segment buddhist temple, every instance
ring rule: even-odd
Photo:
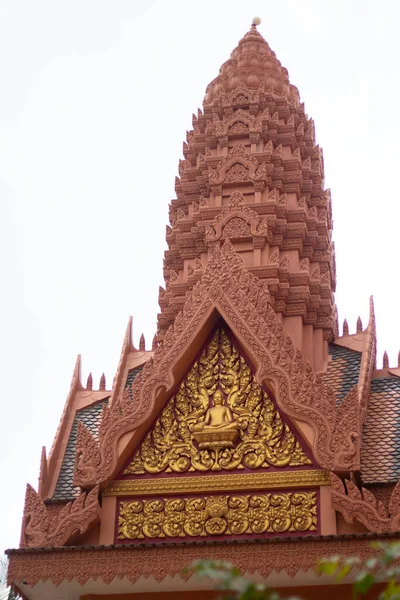
[[[110,386],[102,376],[99,389],[93,389],[92,377],[82,383],[78,356],[63,414],[50,452],[43,448],[38,488],[27,486],[19,549],[8,550],[10,585],[27,600],[154,600],[215,598],[211,582],[182,570],[196,559],[223,559],[257,581],[264,581],[283,594],[296,593],[307,599],[320,597],[322,585],[325,598],[351,598],[350,579],[344,579],[339,590],[328,577],[317,575],[314,566],[322,556],[369,556],[371,540],[395,539],[400,529],[400,489],[399,430],[400,366],[376,369],[376,331],[372,298],[368,323],[357,322],[356,331],[350,331],[346,321],[339,333],[334,295],[336,280],[330,191],[324,187],[324,153],[316,142],[314,125],[281,63],[258,30],[257,18],[207,88],[202,108],[193,117],[192,130],[187,132],[166,231],[167,250],[164,259],[165,287],[160,288],[157,331],[150,350],[142,336],[138,348],[134,347],[129,319],[116,374]]]

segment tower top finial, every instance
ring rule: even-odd
[[[261,18],[259,17],[254,17],[252,23],[252,27],[256,27],[256,26],[260,25],[261,21]]]

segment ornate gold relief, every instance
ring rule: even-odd
[[[149,432],[124,473],[133,475],[193,471],[205,472],[249,468],[299,466],[312,464],[290,429],[282,420],[272,401],[255,380],[248,365],[223,330],[219,328],[180,386],[177,392],[167,404],[153,429]]]
[[[134,496],[201,493],[205,490],[209,492],[233,492],[257,490],[258,491],[282,488],[317,487],[330,485],[330,477],[328,471],[307,469],[300,471],[287,470],[283,471],[271,471],[230,474],[208,475],[171,477],[163,478],[152,478],[117,480],[112,481],[103,492],[103,496]]]
[[[317,501],[315,492],[284,493],[230,496],[217,496],[140,500],[140,499],[119,503],[118,540],[189,537],[222,536],[293,532],[312,532],[317,530]]]

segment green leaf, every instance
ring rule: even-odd
[[[349,574],[352,568],[352,565],[346,564],[344,565],[343,565],[336,576],[336,582],[339,583],[345,576]]]
[[[324,559],[319,562],[317,566],[319,571],[324,574],[331,576],[335,574],[338,568],[339,558],[340,557],[334,557],[330,559]]]
[[[353,589],[356,594],[366,594],[373,584],[375,580],[375,578],[373,574],[364,571],[360,573],[357,577],[356,581],[354,584]]]

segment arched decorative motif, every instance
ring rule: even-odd
[[[236,183],[245,182],[250,180],[255,181],[260,181],[267,180],[268,176],[273,170],[273,165],[264,162],[259,163],[256,157],[248,153],[244,145],[238,143],[232,149],[228,157],[221,160],[215,169],[210,169],[210,183],[213,185],[219,185],[223,183]]]
[[[132,432],[132,451],[138,440],[135,436],[135,429],[150,417],[156,398],[162,388],[166,394],[176,385],[173,369],[216,310],[228,325],[256,366],[256,382],[268,381],[273,390],[277,405],[288,417],[304,421],[310,425],[314,433],[313,454],[321,467],[333,470],[337,452],[347,448],[347,439],[354,426],[359,429],[357,403],[346,403],[347,416],[341,415],[337,423],[335,394],[332,389],[324,383],[322,375],[314,373],[311,364],[307,362],[279,321],[269,301],[269,292],[265,284],[249,273],[229,242],[225,241],[222,250],[217,247],[202,277],[186,300],[183,311],[177,315],[173,326],[168,329],[162,343],[133,384],[134,402],[130,400],[129,395],[118,396],[110,406],[104,408],[99,431],[99,442],[94,441],[89,452],[85,452],[85,442],[78,432],[74,485],[90,486],[111,479],[119,470],[118,440],[126,433]],[[359,464],[358,448],[349,467]],[[96,464],[95,477],[89,467]]]
[[[228,237],[231,239],[243,237],[265,237],[267,234],[267,222],[266,218],[261,217],[246,205],[244,197],[239,191],[235,191],[230,197],[228,205],[217,216],[211,224],[206,227],[205,237],[207,243],[218,241],[222,237]],[[225,229],[230,226],[228,233]]]
[[[213,123],[215,126],[215,132],[218,137],[226,136],[229,133],[242,133],[244,128],[244,132],[261,133],[262,128],[261,119],[251,115],[247,112],[241,109],[238,109],[230,116],[221,122],[216,114],[213,115]],[[237,127],[241,125],[242,129]]]

